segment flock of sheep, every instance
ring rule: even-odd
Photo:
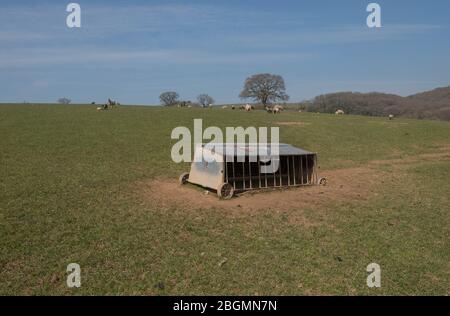
[[[120,103],[116,101],[109,98],[108,99],[107,103],[104,104],[97,107],[97,111],[106,110],[111,109],[109,108],[114,108],[115,106],[119,106],[120,104]],[[91,104],[95,104],[94,102]]]
[[[266,106],[265,108],[266,112],[272,114],[280,114],[283,110],[284,112],[284,107],[280,105],[276,104],[278,105]],[[120,105],[120,103],[114,100],[112,100],[108,98],[108,102],[104,104],[98,107],[97,106],[97,111],[103,110],[107,110],[116,106]],[[240,105],[238,109],[243,110],[249,112],[255,109],[256,108],[252,105],[250,104]],[[345,113],[342,109],[338,109],[335,113],[335,115],[345,115]],[[389,120],[393,120],[394,118],[394,114],[393,116],[392,114],[388,116]],[[229,107],[230,106],[225,105],[220,108],[224,109],[228,109]],[[237,109],[235,105],[231,105],[230,108],[233,110]],[[186,105],[189,109],[192,105]],[[211,103],[208,107],[212,107]],[[301,110],[298,112],[302,112]],[[94,104],[96,103],[91,103]]]
[[[265,109],[268,113],[275,114],[280,114],[283,110],[284,112],[284,107],[280,105],[275,105],[271,106],[266,106]],[[239,107],[239,109],[249,112],[255,109],[254,105],[247,104]],[[342,109],[338,109],[335,113],[335,115],[342,116],[340,115],[345,115],[345,113]],[[391,114],[388,116],[389,120],[393,120],[395,116]],[[222,106],[222,109],[227,109],[228,107],[229,106],[226,105]],[[233,104],[231,107],[232,110],[236,109],[236,108]],[[300,109],[299,112],[303,112]]]
[[[280,114],[284,109],[284,107],[280,105],[275,105],[273,106],[266,106],[265,108],[268,113],[276,114]],[[240,110],[244,110],[248,112],[249,112],[255,109],[254,105],[246,104],[239,107]],[[223,108],[221,109],[228,109],[229,106],[225,105],[221,107]],[[236,108],[233,104],[230,109],[235,110]]]
[[[335,114],[336,115],[343,115],[346,113],[342,110],[340,109],[336,111]],[[390,114],[388,117],[389,120],[393,120],[394,119],[394,115]]]

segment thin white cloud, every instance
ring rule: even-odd
[[[92,63],[96,63],[95,66],[102,63],[110,63],[113,67],[117,62],[121,65],[129,65],[137,63],[161,64],[162,63],[186,65],[199,64],[242,64],[268,62],[300,61],[316,57],[314,55],[302,53],[284,53],[280,52],[266,53],[234,53],[208,52],[188,50],[183,51],[177,50],[143,50],[131,51],[119,50],[115,51],[107,50],[101,50],[86,47],[74,50],[68,49],[50,49],[34,51],[13,51],[0,53],[0,68],[6,69],[10,68],[35,67],[53,65],[72,65]]]
[[[387,25],[377,29],[371,29],[366,26],[346,26],[326,27],[314,29],[278,30],[270,32],[259,32],[255,34],[245,34],[234,38],[234,41],[241,43],[247,47],[260,48],[264,48],[278,46],[290,46],[334,44],[356,43],[373,41],[394,40],[406,39],[413,35],[422,34],[443,29],[443,27],[436,25],[429,25],[423,24],[411,25]]]
[[[82,28],[78,32],[83,34],[85,38],[127,33],[128,32],[141,32],[162,31],[182,29],[191,26],[198,27],[207,23],[214,23],[219,15],[217,10],[210,6],[202,6],[190,4],[142,5],[98,5],[82,4],[81,11]],[[0,39],[17,40],[17,41],[35,39],[37,34],[41,38],[59,38],[67,36],[68,29],[64,26],[67,14],[64,3],[59,5],[23,6],[2,7],[0,11],[0,28],[2,32]]]
[[[30,31],[23,31],[25,30],[17,31],[13,30],[9,31],[0,30],[0,41],[4,42],[7,41],[21,42],[26,41],[38,41],[51,39],[52,37],[50,34]]]
[[[287,18],[279,19],[273,19],[270,12],[255,9],[250,12],[235,10],[220,6],[200,4],[177,4],[113,5],[100,5],[87,3],[81,6],[82,28],[71,33],[83,35],[76,39],[80,41],[96,38],[100,40],[106,37],[118,37],[127,34],[140,35],[149,38],[156,33],[167,35],[166,40],[170,40],[170,35],[179,32],[206,32],[213,30],[226,34],[233,33],[238,29],[244,32],[267,27],[269,20],[271,28],[299,27],[302,23],[300,19]],[[2,32],[0,39],[6,39],[11,42],[31,41],[36,40],[53,40],[66,38],[71,35],[65,25],[66,14],[64,3],[57,5],[3,7],[0,12],[0,28]],[[181,36],[176,36],[179,40],[183,40]]]
[[[364,25],[356,26],[342,26],[307,29],[302,19],[284,18],[274,19],[271,12],[262,11],[257,9],[243,12],[219,6],[200,4],[177,4],[113,5],[92,5],[88,3],[82,5],[82,29],[69,33],[65,25],[65,4],[61,3],[57,5],[4,7],[0,12],[0,45],[33,44],[39,40],[43,45],[47,42],[72,38],[74,42],[81,43],[97,39],[100,41],[106,38],[120,40],[120,37],[129,35],[138,36],[157,45],[161,39],[164,43],[187,45],[196,39],[188,35],[193,32],[207,34],[208,30],[215,30],[217,37],[204,37],[210,45],[236,45],[256,49],[260,48],[289,47],[293,46],[367,42],[407,38],[408,36],[430,32],[440,29],[439,25],[385,25],[380,29],[370,29]],[[200,41],[197,45],[206,45]],[[186,34],[186,39],[179,34]]]

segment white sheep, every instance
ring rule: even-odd
[[[273,109],[273,113],[276,114],[280,114],[284,109],[284,107],[280,105],[275,105]]]
[[[279,105],[274,105],[276,106],[271,106],[273,107],[266,106],[266,108],[265,108],[268,113],[276,114],[280,114],[284,109],[284,107]]]

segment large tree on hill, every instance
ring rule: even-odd
[[[260,102],[265,106],[269,103],[279,101],[286,101],[290,98],[286,93],[285,85],[284,80],[281,76],[265,73],[267,74],[257,74],[250,77],[245,80],[244,88],[238,97],[245,99],[250,98],[255,101]]]
[[[203,107],[208,107],[210,105],[215,103],[214,99],[210,96],[207,94],[200,94],[197,98],[199,104]]]
[[[165,92],[161,93],[160,98],[159,96],[161,103],[165,106],[171,106],[175,105],[178,101],[179,96],[177,92],[171,91],[167,91],[169,92]]]

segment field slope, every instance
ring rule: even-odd
[[[175,109],[126,106],[109,111],[97,112],[93,106],[20,105],[0,105],[0,233],[0,294],[48,294],[52,295],[107,294],[171,295],[176,294],[284,295],[335,294],[351,295],[414,294],[450,294],[450,123],[437,121],[375,118],[304,113],[285,113],[275,116],[259,111],[249,113],[218,109]],[[228,203],[218,201],[198,188],[174,186],[178,175],[190,167],[185,164],[174,164],[170,158],[172,128],[179,126],[192,127],[194,118],[203,118],[204,126],[281,126],[281,141],[319,153],[320,172],[328,177],[328,186],[242,196]],[[82,286],[78,290],[66,287],[66,267],[71,261],[81,265]],[[382,287],[370,290],[366,284],[366,266],[373,262],[380,264],[382,271]],[[267,203],[264,208],[256,201],[265,199]],[[269,197],[280,200],[274,204]]]

